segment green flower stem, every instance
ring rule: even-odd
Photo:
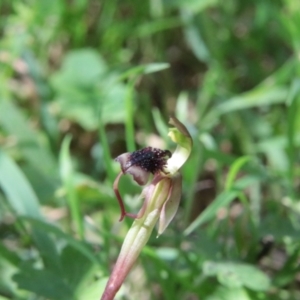
[[[155,185],[151,184],[147,189],[146,194],[145,205],[147,205],[146,211],[140,219],[136,219],[126,236],[119,256],[103,294],[101,300],[112,300],[121,286],[143,248],[147,242],[160,215],[161,209],[164,203],[168,198],[168,197],[172,182],[171,178],[165,177]],[[150,199],[146,199],[148,195],[152,195]]]

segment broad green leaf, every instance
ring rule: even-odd
[[[73,238],[71,235],[65,233],[58,227],[40,220],[29,218],[25,218],[23,219],[27,221],[35,228],[40,228],[45,233],[53,235],[57,238],[59,238],[66,242],[83,254],[86,257],[94,264],[99,264],[99,262],[96,257],[86,244]]]
[[[29,162],[24,162],[21,166],[25,176],[30,183],[35,192],[38,199],[41,204],[47,204],[55,198],[55,194],[60,184],[59,181],[57,169],[52,177],[50,173],[44,172],[37,168]]]
[[[28,216],[33,217],[38,219],[42,219],[40,212],[38,200],[31,186],[19,168],[11,158],[2,151],[0,149],[0,185],[6,196],[9,203],[16,213],[23,216]]]
[[[269,165],[276,170],[280,170],[284,172],[287,168],[289,163],[285,148],[288,144],[288,138],[287,136],[281,137],[282,136],[278,136],[275,138],[271,137],[271,138],[264,139],[262,142],[257,144],[256,147],[257,152],[262,152],[266,155],[268,162]]]
[[[57,101],[60,108],[61,115],[80,124],[87,130],[93,130],[97,129],[100,117],[102,124],[124,122],[125,100],[125,96],[126,92],[125,85],[118,80],[118,75],[108,71],[108,68],[105,62],[96,51],[89,49],[83,49],[81,50],[75,50],[67,54],[63,63],[61,70],[52,76],[52,83],[53,87],[57,93]]]
[[[82,252],[70,245],[68,245],[62,250],[61,257],[62,268],[64,274],[63,278],[65,279],[68,284],[68,286],[72,288],[75,292],[79,286],[86,276],[88,276],[94,264],[90,259],[85,256]]]
[[[56,300],[67,300],[74,299],[73,290],[65,282],[63,276],[58,276],[58,273],[55,273],[48,270],[43,270],[33,269],[32,266],[25,265],[20,268],[20,272],[13,276],[14,281],[15,281],[20,289],[24,289],[32,292],[47,299]]]
[[[96,82],[100,79],[103,74],[107,73],[108,69],[105,62],[97,52],[91,49],[83,49],[81,50],[76,50],[69,52],[65,57],[61,69],[53,78],[55,86],[62,89],[64,84],[66,84],[66,90],[72,87],[76,87],[73,85],[79,85],[79,87],[84,87],[86,88],[93,87]]]
[[[106,283],[108,279],[107,278],[98,276],[99,279],[95,278],[94,273],[89,280],[86,281],[83,286],[80,286],[79,289],[76,294],[79,300],[83,299],[86,300],[93,300],[98,299],[101,294],[103,293],[105,286]],[[122,287],[118,294],[119,295],[123,294],[123,289]]]
[[[217,286],[213,294],[208,297],[205,298],[205,300],[253,300],[247,293],[245,289],[243,288],[230,288],[222,286]]]
[[[255,291],[265,291],[269,289],[270,285],[270,281],[269,277],[256,267],[249,264],[238,263],[228,262],[206,262],[203,266],[204,275],[209,276],[216,276],[220,283],[229,288],[237,288],[243,286]]]
[[[0,256],[3,260],[4,259],[12,265],[16,267],[21,263],[21,258],[15,253],[11,251],[1,242],[0,243]]]
[[[37,220],[43,220],[43,217],[40,212],[38,199],[29,183],[21,171],[11,158],[2,151],[0,149],[0,169],[2,170],[0,173],[0,185],[5,194],[10,205],[17,215],[24,217],[30,217]],[[31,233],[33,239],[43,259],[45,264],[54,269],[59,269],[59,263],[55,244],[52,241],[40,228],[34,228]]]
[[[8,133],[12,138],[16,139],[17,145],[18,146],[17,150],[21,153],[25,160],[38,170],[40,170],[49,182],[53,182],[57,179],[57,175],[56,171],[57,165],[55,159],[52,154],[49,150],[49,146],[43,136],[39,136],[38,132],[30,127],[28,122],[22,114],[20,109],[16,106],[11,101],[5,100],[0,100],[0,124]]]
[[[16,287],[15,283],[12,278],[14,274],[18,271],[19,267],[20,264],[16,265],[16,266],[11,264],[11,263],[1,256],[2,252],[0,251],[0,285],[1,294],[5,295],[6,296],[2,298],[0,297],[1,300],[3,299],[8,300],[13,298],[16,299],[22,299],[21,297],[25,294],[24,291],[17,290]]]

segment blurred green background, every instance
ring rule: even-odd
[[[184,180],[182,200],[178,213],[164,234],[157,239],[154,233],[118,295],[118,299],[211,300],[300,299],[299,235],[300,219],[299,191],[300,181],[300,0],[252,0],[248,1],[188,0],[103,1],[91,0],[0,0],[0,294],[0,299],[29,300],[88,300],[99,299],[128,229],[132,222],[131,218],[119,223],[119,208],[111,186],[120,168],[113,158],[124,152],[151,146],[173,150],[174,146],[167,137],[168,119],[173,112],[186,126],[195,140],[192,156],[182,170]],[[122,179],[120,188],[128,211],[135,212],[142,205],[138,197],[141,189],[128,177]]]

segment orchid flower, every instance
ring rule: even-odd
[[[114,189],[117,198],[121,209],[121,213],[120,222],[126,216],[130,217],[135,219],[124,240],[119,256],[100,300],[112,300],[118,291],[139,255],[142,249],[147,242],[156,223],[159,221],[158,230],[158,235],[161,235],[176,214],[180,202],[182,187],[182,177],[179,170],[189,157],[192,147],[192,138],[184,125],[175,117],[171,117],[169,123],[175,127],[169,129],[169,136],[178,146],[173,154],[168,150],[162,150],[150,147],[145,148],[131,153],[125,153],[115,158],[120,164],[122,170],[115,180]],[[142,190],[142,195],[145,199],[144,203],[138,214],[134,214],[126,212],[121,196],[118,190],[118,183],[121,176],[125,174],[130,174],[139,185],[145,185],[147,182],[151,173],[153,174],[153,180]]]

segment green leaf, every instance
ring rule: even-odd
[[[62,267],[64,274],[63,278],[65,278],[68,284],[68,286],[72,288],[72,290],[76,290],[87,275],[88,275],[94,264],[87,256],[77,249],[70,245],[67,245],[63,250],[61,255],[61,259]]]
[[[170,67],[170,64],[168,63],[152,63],[150,64],[141,65],[134,67],[133,67],[126,71],[121,74],[118,79],[119,81],[127,79],[132,77],[134,78],[138,76],[138,75],[147,74],[148,74],[161,71]]]
[[[154,107],[152,110],[152,114],[154,123],[155,123],[155,127],[159,133],[159,134],[162,138],[166,139],[168,135],[168,126],[167,126],[163,117],[160,110],[158,108]]]
[[[9,251],[7,247],[1,242],[0,243],[0,254],[1,258],[6,260],[7,261],[12,265],[16,267],[21,263],[21,260],[19,256],[15,253],[11,251]]]
[[[238,263],[224,262],[206,262],[203,266],[203,271],[204,275],[209,276],[216,276],[220,283],[229,288],[235,288],[243,286],[255,291],[267,291],[270,286],[270,281],[269,277],[260,270],[254,266],[246,264]]]
[[[38,228],[39,228],[48,234],[52,234],[58,238],[60,238],[65,241],[67,242],[80,252],[86,257],[94,264],[99,264],[99,262],[96,257],[86,244],[75,239],[70,235],[63,232],[60,228],[40,220],[29,218],[21,218],[29,222],[33,227]]]
[[[184,32],[186,40],[191,49],[196,57],[201,61],[205,62],[209,62],[210,58],[211,55],[203,37],[201,32],[199,26],[196,25],[194,20],[193,17],[194,17],[191,11],[182,9],[184,10],[181,11],[182,18],[184,22],[186,25],[184,28]]]
[[[13,279],[17,284],[20,289],[24,289],[32,292],[51,300],[67,300],[74,299],[73,291],[64,281],[63,276],[58,276],[58,274],[47,270],[40,270],[34,269],[30,266],[24,266],[20,268],[20,272],[13,276]]]
[[[121,122],[123,122],[125,117],[125,105],[124,101],[126,93],[125,85],[119,81],[119,75],[109,72],[105,62],[96,51],[89,49],[71,51],[67,54],[63,63],[61,70],[52,76],[52,84],[57,94],[57,101],[60,108],[60,113],[65,117],[78,123],[88,130],[93,130],[97,129],[100,117],[103,124]]]
[[[97,52],[91,49],[83,49],[81,50],[75,50],[68,53],[65,57],[61,69],[53,78],[56,87],[63,88],[63,84],[68,84],[66,88],[71,87],[78,85],[86,88],[93,87],[96,82],[106,73],[108,69],[105,62]]]
[[[100,279],[95,278],[94,273],[89,280],[86,280],[85,284],[81,286],[80,285],[80,290],[78,290],[76,296],[77,296],[79,300],[81,299],[88,300],[94,300],[99,298],[99,297],[103,292],[108,279],[109,278],[103,277],[97,277]],[[118,293],[118,295],[122,295],[123,291],[123,290],[122,286],[121,289]]]
[[[19,168],[12,159],[0,150],[0,185],[2,189],[6,195],[9,202],[11,206],[17,214],[42,219],[39,208],[39,203],[37,198],[31,186]]]
[[[7,131],[10,136],[16,140],[18,148],[17,148],[28,163],[41,172],[47,179],[52,184],[56,183],[57,177],[57,165],[55,159],[52,154],[48,149],[49,146],[38,132],[30,127],[28,122],[19,109],[10,101],[0,99],[0,125]]]
[[[196,14],[208,8],[217,4],[218,3],[217,0],[201,0],[203,1],[195,0],[184,0],[186,1],[178,0],[174,0],[170,1],[166,1],[166,5],[168,5],[172,7],[177,7],[183,9],[189,10],[191,13]]]
[[[263,106],[276,104],[285,102],[288,94],[287,88],[282,86],[275,86],[273,87],[258,87],[250,91],[227,100],[220,104],[216,108],[219,112],[221,114],[227,113],[238,110],[246,109],[254,107],[259,107]]]
[[[231,189],[234,183],[234,181],[239,171],[245,163],[246,164],[250,159],[250,157],[248,156],[243,156],[245,157],[241,157],[236,160],[231,167],[227,176],[226,182],[225,185],[225,190],[227,190],[227,191]]]
[[[144,69],[143,72],[144,74],[148,74],[161,71],[166,69],[170,67],[170,64],[168,63],[152,63],[150,64],[144,65]]]
[[[290,88],[289,97],[287,102],[289,107],[288,108],[288,113],[287,117],[288,127],[287,132],[288,148],[289,166],[288,171],[290,186],[290,196],[295,199],[296,197],[294,190],[294,183],[296,179],[295,169],[294,167],[297,162],[297,151],[298,153],[297,147],[296,138],[299,131],[298,129],[300,124],[299,120],[300,114],[300,99],[299,95],[300,91],[300,79],[298,78],[293,80]]]
[[[2,151],[0,149],[0,169],[2,170],[0,173],[0,185],[6,196],[9,203],[16,213],[17,214],[24,217],[30,217],[37,220],[42,220],[43,217],[40,212],[38,200],[31,186],[21,171],[11,158]],[[59,266],[58,257],[55,244],[52,241],[40,228],[33,228],[31,235],[43,259],[45,264],[54,269],[58,270]]]
[[[143,23],[138,26],[133,34],[133,35],[141,38],[142,37],[146,37],[155,34],[155,33],[170,29],[175,27],[179,27],[180,26],[182,22],[181,22],[180,18],[176,17],[169,17],[171,18],[167,18],[157,19],[153,21]]]
[[[241,191],[252,184],[265,178],[260,175],[256,174],[254,175],[244,176],[238,180],[232,185],[230,190],[226,190],[221,193],[189,226],[189,227],[185,229],[184,234],[187,235],[193,232],[193,231],[204,223],[207,222],[215,217],[219,209],[230,204],[235,198],[241,198]],[[246,162],[246,156],[244,162],[244,159],[237,161],[237,165],[233,170],[233,174],[241,164],[241,163]]]
[[[84,236],[84,230],[83,221],[79,205],[79,201],[76,188],[75,186],[75,182],[74,178],[75,176],[72,164],[69,148],[70,148],[71,138],[70,136],[66,136],[62,143],[61,149],[59,157],[60,165],[60,171],[62,182],[63,180],[64,187],[67,193],[67,197],[69,206],[71,211],[71,215],[76,227],[76,231],[82,240]]]
[[[195,229],[199,227],[206,222],[212,219],[216,216],[217,211],[221,208],[227,205],[235,199],[239,195],[239,191],[231,190],[229,191],[225,191],[218,196],[204,211],[201,215],[199,215],[185,230],[183,234],[188,235],[194,231]]]
[[[206,298],[204,299],[207,300],[253,300],[247,293],[245,289],[243,288],[230,288],[222,286],[217,286],[213,294]]]

